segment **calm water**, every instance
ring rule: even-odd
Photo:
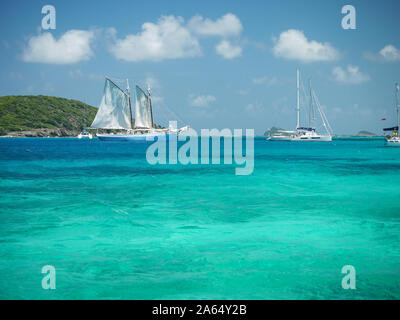
[[[233,165],[195,166],[149,166],[144,159],[145,146],[132,143],[116,143],[71,139],[22,139],[2,138],[0,144],[0,298],[45,299],[344,299],[400,299],[400,148],[385,148],[382,141],[336,141],[330,144],[273,143],[260,140],[255,142],[255,170],[251,176],[235,176]],[[342,290],[341,267],[352,264],[357,270],[357,290]],[[57,290],[43,290],[41,267],[50,264],[57,269]]]

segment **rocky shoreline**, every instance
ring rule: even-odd
[[[34,129],[26,131],[20,131],[10,132],[5,135],[1,136],[4,137],[75,137],[81,132],[74,130],[69,130],[56,128],[52,129],[46,128],[41,128],[39,129]]]

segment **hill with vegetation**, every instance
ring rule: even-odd
[[[98,109],[77,100],[67,99],[63,98],[38,95],[40,96],[4,96],[0,97],[0,135],[21,136],[75,136],[85,128],[90,126]]]
[[[360,131],[359,131],[357,135],[359,137],[376,137],[378,136],[374,133],[364,130]]]

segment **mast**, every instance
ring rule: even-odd
[[[151,121],[151,127],[154,128],[153,115],[152,109],[151,96],[150,87],[149,85],[147,90],[148,92],[149,105],[150,109]]]
[[[296,128],[297,130],[300,126],[300,73],[298,68],[297,71],[297,124]]]
[[[398,130],[397,130],[399,133],[400,119],[400,104],[398,95],[400,88],[399,83],[396,83],[395,86],[395,96],[396,102],[397,118],[397,124]]]
[[[126,79],[127,85],[127,90],[128,100],[130,115],[130,119],[131,129],[133,129],[132,111],[131,105],[130,90],[129,83],[128,79]]]
[[[309,113],[309,117],[310,127],[314,127],[314,123],[316,119],[315,118],[315,110],[313,102],[312,88],[311,83],[311,78],[309,78],[309,90],[310,100]]]
[[[309,77],[308,81],[309,89],[309,100],[310,98],[309,103],[309,126],[312,127],[312,101],[311,84],[311,80]]]

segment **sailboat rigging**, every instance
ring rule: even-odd
[[[395,83],[395,108],[397,115],[397,125],[393,127],[382,129],[385,131],[392,131],[393,135],[391,136],[387,136],[386,139],[386,145],[389,146],[400,146],[399,128],[400,126],[400,106],[399,95],[400,87],[399,83]]]
[[[152,140],[152,138],[168,137],[171,133],[178,133],[189,128],[188,126],[179,129],[169,128],[163,129],[157,128],[154,124],[151,98],[150,87],[146,92],[136,85],[135,89],[135,107],[134,112],[135,116],[133,120],[130,89],[128,80],[126,80],[127,90],[122,89],[109,78],[106,77],[102,98],[96,115],[90,129],[115,130],[124,130],[127,132],[117,133],[97,133],[96,135],[100,140],[115,141],[141,141]]]
[[[269,141],[295,141],[314,142],[318,141],[323,142],[328,142],[332,141],[332,130],[329,123],[327,118],[320,104],[315,92],[311,86],[311,80],[309,80],[309,99],[308,122],[308,126],[301,126],[300,121],[300,114],[301,110],[300,107],[301,103],[300,98],[300,73],[298,68],[297,71],[297,103],[296,107],[297,117],[297,122],[295,131],[290,131],[288,136],[286,131],[284,134],[280,133],[273,135],[268,138]],[[324,128],[326,133],[322,134],[317,133],[315,125],[315,111],[318,111]]]

